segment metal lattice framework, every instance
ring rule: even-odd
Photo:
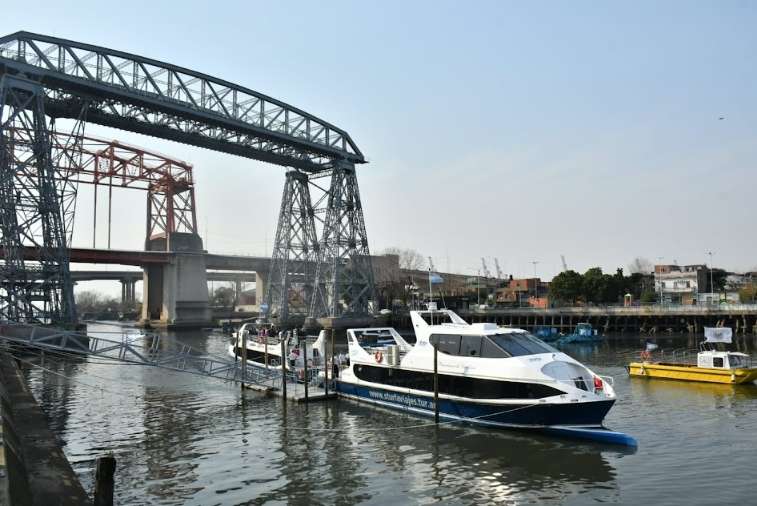
[[[37,77],[44,83],[47,95],[46,110],[50,116],[76,118],[85,107],[89,122],[146,134],[308,171],[319,171],[329,168],[336,159],[364,164],[364,156],[346,132],[312,115],[285,103],[244,87],[178,66],[107,48],[26,32],[19,32],[0,38],[0,72],[21,73]]]
[[[370,301],[374,300],[374,279],[358,185],[354,167],[346,163],[333,169],[329,190],[323,196],[325,216],[321,235],[315,280],[315,289],[311,304],[310,316],[316,318],[371,313]]]
[[[125,336],[120,340],[97,337],[70,331],[61,331],[22,324],[3,322],[0,326],[0,343],[21,346],[45,351],[96,357],[130,364],[148,366],[236,382],[242,381],[263,387],[276,388],[281,387],[282,375],[280,369],[265,369],[248,365],[243,369],[241,361],[226,357],[220,357],[201,353],[190,346],[159,335]]]
[[[57,185],[44,106],[44,90],[39,83],[16,76],[2,75],[0,79],[0,231],[3,256],[0,268],[0,319],[40,323],[66,324],[76,320],[64,225],[61,215],[60,191]],[[24,260],[22,250],[25,246],[35,246],[39,252],[39,261]]]
[[[271,262],[266,301],[270,315],[277,317],[280,323],[287,322],[290,315],[307,315],[312,298],[316,262],[318,258],[318,243],[315,226],[315,211],[312,204],[307,174],[296,171],[289,171],[286,175],[286,179]]]
[[[64,222],[69,244],[72,231],[78,184],[95,185],[95,211],[97,199],[97,187],[108,187],[110,204],[112,188],[127,188],[147,191],[147,240],[170,236],[171,232],[197,233],[194,190],[193,166],[186,162],[115,140],[107,140],[84,135],[79,131],[67,133],[52,130],[50,134],[53,164],[61,198]],[[27,131],[10,128],[7,134],[19,144],[29,135]]]
[[[26,76],[40,83],[44,91],[41,101],[45,111],[52,118],[71,118],[184,143],[289,167],[308,175],[308,185],[318,187],[313,180],[331,175],[331,183],[313,209],[322,227],[314,277],[304,281],[305,286],[313,286],[313,295],[306,304],[314,316],[337,316],[368,311],[368,303],[373,293],[373,281],[364,223],[354,166],[365,162],[363,155],[346,132],[302,110],[247,88],[181,67],[115,50],[27,32],[19,32],[0,38],[0,76]],[[195,229],[193,193],[168,190],[154,193],[148,213],[159,218],[148,222],[148,237],[168,231],[175,226]],[[273,256],[286,260],[284,271],[292,272],[289,261],[300,262],[305,249],[290,240],[300,218],[290,212],[287,219],[280,219],[277,235]],[[280,274],[269,293],[288,293],[292,276]],[[297,190],[284,192],[282,209],[301,206],[286,199],[301,199],[305,192]],[[69,221],[70,209],[67,205],[65,224]],[[74,181],[69,173],[66,182]]]

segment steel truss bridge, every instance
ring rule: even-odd
[[[272,257],[267,293],[268,311],[282,320],[296,314],[317,318],[368,313],[375,289],[355,168],[366,160],[347,132],[311,114],[253,90],[179,66],[107,48],[25,32],[0,37],[0,244],[3,250],[0,268],[0,320],[65,324],[76,320],[68,255],[78,182],[100,185],[139,187],[149,192],[147,239],[165,235],[167,250],[171,231],[197,232],[190,165],[120,143],[103,141],[84,134],[85,125],[94,123],[288,167]],[[71,132],[60,132],[54,125],[57,118],[74,119]],[[23,249],[34,246],[40,252],[36,261],[25,260]]]

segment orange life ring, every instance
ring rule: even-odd
[[[650,359],[651,357],[651,355],[649,351],[647,350],[643,350],[640,354],[640,358],[645,361]]]
[[[383,355],[381,351],[376,351],[374,355],[374,357],[377,362],[377,363],[381,363],[383,358]]]

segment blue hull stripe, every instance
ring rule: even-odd
[[[600,427],[605,416],[614,403],[613,399],[607,400],[565,404],[556,404],[538,403],[525,405],[521,404],[505,405],[483,404],[452,400],[441,398],[439,404],[440,417],[450,420],[458,420],[488,426],[544,428],[550,426]],[[337,392],[345,397],[427,416],[434,414],[433,396],[400,393],[380,388],[337,381]]]

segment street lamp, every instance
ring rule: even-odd
[[[534,297],[538,297],[538,290],[537,279],[538,279],[536,266],[541,262],[537,261],[532,261],[534,272],[534,282],[535,292]]]

